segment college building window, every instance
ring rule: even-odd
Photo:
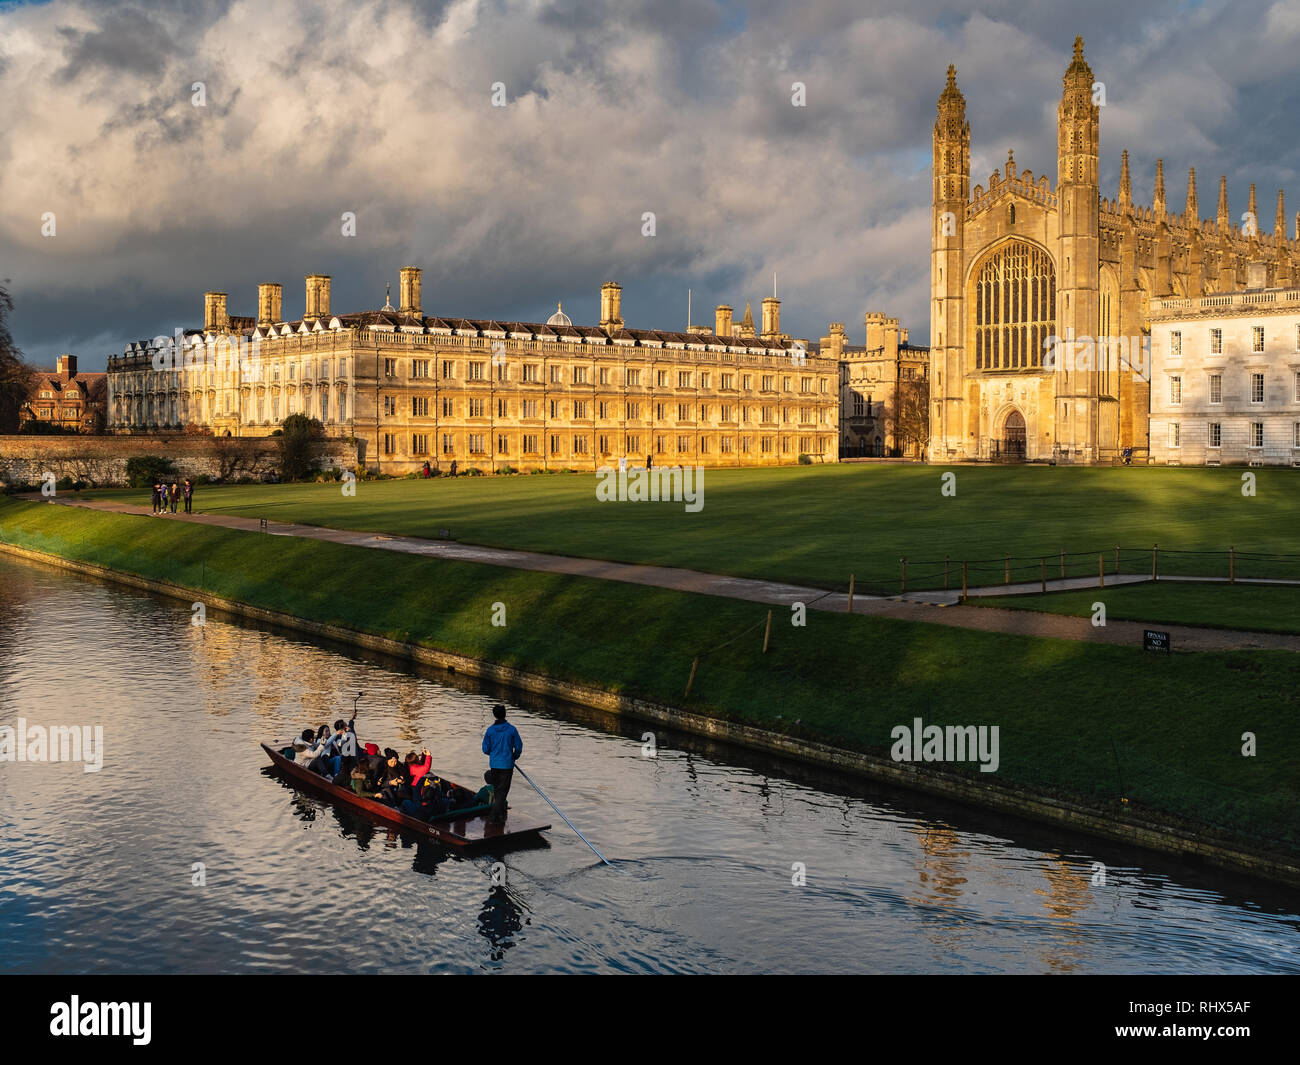
[[[412,397],[412,416],[428,416],[429,402],[427,397]]]
[[[638,454],[640,451],[640,446],[639,435],[627,435],[625,439],[625,449],[628,454]]]
[[[689,406],[686,404],[678,404],[677,413],[677,420],[682,422],[689,421]]]
[[[496,367],[496,377],[498,381],[503,382],[508,381],[507,365],[503,362],[499,362]]]
[[[522,380],[526,383],[535,383],[539,380],[537,364],[524,364],[522,370]]]
[[[498,399],[497,416],[500,418],[504,418],[508,417],[508,402],[504,399]]]
[[[1181,356],[1182,352],[1182,333],[1179,331],[1171,331],[1169,341],[1169,356],[1172,358],[1177,358]]]
[[[628,386],[638,387],[640,384],[640,369],[629,369],[626,373],[626,382]]]
[[[1218,374],[1214,374],[1209,376],[1209,402],[1212,404],[1218,404],[1222,403],[1222,376]]]
[[[428,447],[428,438],[426,434],[412,434],[412,454],[418,455],[427,453]]]
[[[416,378],[428,378],[430,375],[429,360],[425,359],[413,360],[413,369],[412,376]]]
[[[504,434],[498,434],[497,439],[497,455],[508,455],[508,445],[507,436]]]
[[[722,390],[734,390],[734,374],[726,373],[721,374],[721,386]]]
[[[678,387],[683,388],[689,388],[691,385],[691,375],[689,371],[679,371],[679,378]]]
[[[583,455],[588,454],[588,438],[584,435],[575,435],[573,438],[573,453]]]
[[[1252,331],[1252,339],[1253,337],[1252,350],[1255,353],[1261,353],[1265,351],[1264,342],[1264,327],[1260,326],[1255,326]]]
[[[1300,403],[1300,372],[1295,373],[1294,388],[1294,394],[1295,402]]]
[[[602,385],[609,385],[609,368],[601,367],[599,373],[599,383]]]
[[[1176,422],[1169,422],[1169,446],[1172,448],[1177,448],[1181,446],[1180,441],[1180,423]]]
[[[471,361],[468,365],[468,380],[475,381],[483,380],[484,363],[481,361]]]
[[[678,453],[686,453],[690,451],[690,438],[687,436],[677,436],[677,449]]]
[[[558,366],[550,366],[550,382],[558,384],[563,383],[562,374],[562,367]]]
[[[1264,386],[1264,373],[1251,373],[1251,403],[1263,403],[1265,395]]]
[[[734,441],[729,437],[721,437],[721,452],[724,454],[731,454],[733,451],[733,447]]]
[[[1212,328],[1210,331],[1210,353],[1214,355],[1218,355],[1222,354],[1222,328]]]
[[[454,453],[454,438],[452,434],[443,434],[442,439],[442,449],[444,454],[449,455]]]
[[[1263,423],[1254,421],[1251,425],[1251,447],[1256,448],[1263,448]]]
[[[703,436],[699,438],[699,453],[703,455],[709,453],[710,449],[710,438],[707,436]]]
[[[709,388],[710,382],[710,374],[706,372],[701,372],[699,386],[701,389],[705,389]]]
[[[639,403],[633,403],[629,402],[626,406],[626,417],[629,419],[639,419]],[[1298,388],[1300,388],[1300,375],[1298,375]]]
[[[538,454],[538,437],[534,434],[525,434],[522,439],[523,443],[522,449],[524,454],[529,455],[533,455]]]
[[[1221,431],[1221,423],[1213,422],[1208,424],[1208,446],[1212,448],[1220,448],[1222,436]]]
[[[524,400],[522,403],[522,418],[529,419],[533,419],[537,418],[538,401],[534,400]]]
[[[385,368],[384,372],[386,377],[392,378],[397,376],[397,360],[394,358],[385,358]]]
[[[550,437],[550,452],[552,455],[556,455],[560,454],[560,436],[553,434]]]
[[[559,406],[558,401],[552,400],[550,403],[550,418],[555,419],[559,417]]]
[[[450,379],[454,378],[454,362],[450,361],[442,361],[442,379]]]
[[[454,416],[454,401],[448,397],[442,397],[442,417],[450,417]]]
[[[1047,253],[1022,242],[1015,240],[990,256],[974,281],[976,369],[1004,369],[1039,366],[1045,340],[1056,333],[1056,282],[1054,266]]]
[[[587,401],[575,401],[573,405],[573,419],[587,419]]]
[[[1170,393],[1170,401],[1171,405],[1180,405],[1182,400],[1181,391],[1181,376],[1171,376],[1169,379]]]
[[[391,455],[395,453],[397,449],[396,438],[395,434],[385,434],[384,435],[384,454]]]
[[[396,416],[396,397],[385,395],[383,398],[384,416]]]
[[[584,367],[573,367],[573,384],[585,384],[587,381],[587,369]]]
[[[469,434],[469,452],[472,454],[481,454],[485,453],[484,440],[484,434]]]
[[[601,455],[608,456],[610,452],[607,435],[602,434],[598,436],[598,450]]]
[[[469,401],[469,417],[484,417],[484,400],[481,398],[471,398]]]
[[[1293,446],[1300,449],[1300,422],[1295,422],[1294,427]]]
[[[657,383],[658,387],[667,387],[668,372],[664,370],[657,371]]]

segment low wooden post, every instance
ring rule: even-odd
[[[1064,579],[1066,575],[1066,567],[1065,552],[1063,548],[1060,551],[1060,574],[1062,579]]]
[[[906,590],[907,570],[907,560],[905,556],[900,559],[901,565],[902,579],[901,586],[901,590],[900,594],[905,594]]]
[[[1010,565],[1009,561],[1010,557],[1009,554],[1004,554],[1004,585],[1010,585]]]
[[[1235,545],[1230,547],[1229,556],[1229,577],[1230,583],[1235,583]]]
[[[1099,552],[1099,587],[1104,587],[1104,554]]]
[[[1153,545],[1152,579],[1154,580],[1158,580],[1158,543]]]
[[[853,610],[854,587],[855,579],[853,574],[851,574],[849,588],[848,597],[847,612],[851,614]]]
[[[771,629],[773,612],[770,609],[767,614],[767,618],[763,646],[763,653],[766,654],[768,650]]]
[[[1046,566],[1045,557],[1040,559],[1041,567],[1041,590],[1044,595],[1047,591],[1046,572]]]
[[[962,561],[962,581],[961,602],[966,602],[967,598],[967,561]]]
[[[1115,566],[1114,573],[1119,576],[1120,570],[1120,549],[1119,545],[1116,545],[1115,550]]]
[[[684,698],[689,697],[690,692],[699,662],[699,656],[696,656],[693,661],[690,675],[686,689]]]
[[[950,556],[946,554],[945,559],[945,590],[948,590],[949,586]]]

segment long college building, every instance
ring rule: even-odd
[[[1105,85],[1095,81],[1077,38],[1058,107],[1057,180],[1018,169],[1013,156],[981,186],[970,189],[970,124],[952,66],[938,101],[933,143],[930,457],[932,461],[994,459],[1106,462],[1128,446],[1142,459],[1147,454],[1150,369],[1146,354],[1152,299],[1199,299],[1246,289],[1248,263],[1263,262],[1271,287],[1293,286],[1300,245],[1289,225],[1280,191],[1272,233],[1264,233],[1252,185],[1247,210],[1236,220],[1229,211],[1226,180],[1220,179],[1216,220],[1201,219],[1195,171],[1189,173],[1185,207],[1181,212],[1168,207],[1162,161],[1157,160],[1151,205],[1134,202],[1127,152],[1123,158],[1117,199],[1102,199],[1099,187],[1099,125]],[[1044,360],[1054,336],[1077,344],[1067,358]],[[1079,350],[1084,337],[1105,342]]]
[[[729,305],[716,308],[714,326],[674,332],[626,328],[621,314],[621,287],[612,281],[602,286],[600,324],[577,327],[560,308],[546,323],[484,321],[425,316],[421,304],[421,270],[408,266],[400,271],[400,307],[337,316],[330,310],[330,277],[308,275],[303,317],[285,322],[280,284],[259,284],[258,315],[245,318],[229,315],[226,293],[206,293],[204,326],[167,345],[162,338],[136,343],[109,359],[109,429],[122,432],[198,426],[222,435],[267,435],[290,413],[304,412],[320,420],[330,435],[354,436],[364,443],[365,465],[376,472],[400,473],[457,462],[461,468],[596,468],[626,459],[633,464],[722,466],[798,463],[801,454],[823,463],[837,460],[838,369],[835,360],[781,332],[779,300],[763,299],[761,328],[755,328],[749,309],[738,324]]]

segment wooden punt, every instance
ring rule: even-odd
[[[407,815],[379,801],[358,796],[349,788],[342,787],[283,756],[277,749],[262,742],[262,747],[276,768],[296,784],[363,814],[373,820],[405,830],[461,850],[535,840],[551,824],[533,821],[514,813],[508,813],[505,824],[494,824],[487,821],[487,810],[456,812],[440,815],[428,823]]]

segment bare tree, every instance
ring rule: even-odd
[[[922,453],[929,439],[929,381],[925,376],[901,380],[898,384],[898,399],[894,415],[893,434],[897,445],[904,455],[913,455]]]
[[[17,433],[21,413],[26,405],[31,385],[32,370],[25,362],[9,331],[8,319],[13,309],[13,301],[5,286],[7,280],[0,284],[0,433],[7,434]]]

